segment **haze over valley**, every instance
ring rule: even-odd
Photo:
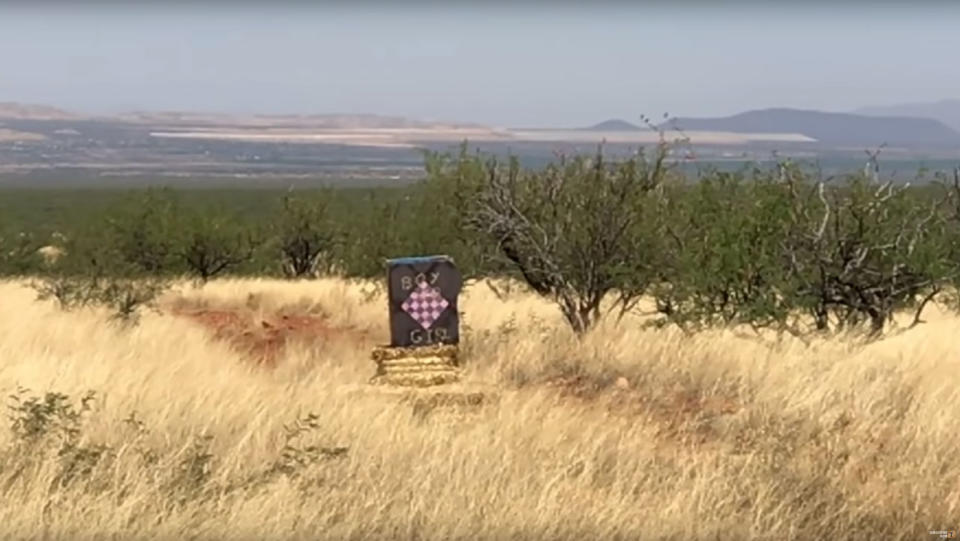
[[[13,7],[0,17],[0,48],[16,52],[0,59],[0,183],[78,182],[91,178],[114,183],[166,177],[199,184],[247,179],[283,182],[299,178],[327,182],[404,182],[422,176],[421,148],[453,150],[464,140],[484,152],[517,154],[527,164],[543,164],[559,152],[592,152],[602,140],[615,155],[657,143],[660,128],[669,140],[684,139],[672,156],[694,166],[720,163],[726,167],[783,156],[816,161],[838,170],[862,167],[865,150],[883,147],[882,158],[893,166],[947,168],[960,157],[960,81],[944,62],[943,53],[960,47],[948,8],[883,6],[871,9],[867,26],[860,10],[841,6],[822,8],[699,7],[695,10],[610,5],[593,8],[517,6],[506,19],[495,9],[464,6],[445,8],[324,9],[280,4],[275,6],[239,6],[226,12],[209,6],[120,8],[106,5],[52,10]]]
[[[373,114],[326,114],[284,115],[181,112],[140,112],[92,115],[48,105],[0,103],[0,182],[44,182],[37,179],[56,178],[60,183],[68,173],[78,174],[77,181],[156,178],[191,179],[200,185],[211,180],[272,180],[310,179],[322,182],[408,182],[422,175],[422,149],[453,151],[465,140],[473,148],[496,154],[512,153],[533,164],[563,152],[590,152],[603,142],[612,153],[626,152],[657,144],[661,137],[671,141],[684,141],[676,156],[687,164],[736,163],[770,160],[774,154],[810,160],[831,160],[834,164],[862,162],[863,151],[883,146],[885,160],[928,161],[948,168],[951,160],[960,160],[960,133],[941,120],[935,103],[924,109],[926,116],[881,116],[875,111],[869,114],[823,112],[781,108],[748,111],[723,118],[662,117],[658,123],[628,117],[609,119],[590,126],[555,128],[487,126],[471,122],[439,122]],[[947,107],[942,117],[951,118]]]

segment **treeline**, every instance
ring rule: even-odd
[[[31,277],[42,298],[55,298],[64,308],[91,303],[107,304],[128,319],[174,281],[186,277],[202,282],[228,275],[310,278],[333,274],[354,278],[382,278],[387,257],[445,253],[453,256],[468,280],[514,276],[557,303],[574,331],[587,332],[604,314],[620,317],[652,302],[653,325],[675,324],[687,329],[738,324],[797,333],[862,330],[875,337],[884,331],[895,314],[909,309],[917,322],[931,300],[958,306],[955,293],[960,270],[960,178],[938,175],[916,187],[883,182],[867,172],[829,180],[789,162],[731,172],[707,171],[692,179],[672,168],[666,143],[649,153],[608,161],[601,151],[589,156],[562,157],[537,170],[463,150],[457,155],[427,154],[425,180],[403,189],[292,191],[251,207],[199,200],[191,191],[153,190],[132,193],[53,231],[39,225],[28,231],[0,221],[0,274]]]

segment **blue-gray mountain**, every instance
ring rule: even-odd
[[[929,118],[938,120],[955,130],[960,131],[960,99],[946,99],[934,102],[919,103],[907,103],[884,106],[865,107],[852,111],[857,114],[873,116],[906,116],[922,118]]]
[[[664,128],[675,126],[687,131],[721,131],[743,133],[799,133],[817,140],[820,146],[839,147],[875,147],[884,143],[893,147],[937,149],[960,149],[960,132],[935,119],[903,116],[874,116],[781,108],[773,108],[746,112],[731,116],[718,118],[673,118],[663,124]]]
[[[583,130],[596,131],[639,131],[645,129],[621,119],[610,119],[589,127],[583,129]]]

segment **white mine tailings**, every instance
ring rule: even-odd
[[[411,147],[423,142],[455,142],[465,140],[480,142],[569,142],[598,143],[604,140],[611,143],[640,144],[647,145],[659,141],[659,134],[651,131],[630,131],[610,132],[579,130],[518,130],[470,128],[378,128],[374,129],[214,129],[150,132],[151,137],[168,138],[271,142],[320,143],[388,147]],[[812,138],[800,134],[784,133],[756,133],[704,132],[692,131],[683,134],[694,144],[727,145],[740,145],[753,142],[815,142]],[[665,137],[671,139],[680,135],[668,132]]]

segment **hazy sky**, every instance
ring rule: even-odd
[[[404,3],[392,9],[369,3],[358,9],[341,2],[314,8],[284,3],[268,9],[249,3],[174,3],[162,8],[159,1],[151,7],[124,8],[110,2],[77,9],[61,3],[0,5],[0,100],[40,103],[89,112],[162,109],[276,113],[381,113],[428,119],[474,121],[504,126],[580,126],[617,116],[634,121],[641,115],[725,115],[752,108],[783,106],[842,111],[865,105],[960,98],[960,10],[945,2],[883,7],[851,2],[849,6],[797,2],[794,8],[773,8],[752,2],[721,8],[693,2],[626,7],[626,3],[601,3],[594,7],[551,6],[545,3],[464,3],[454,8],[432,3]]]

